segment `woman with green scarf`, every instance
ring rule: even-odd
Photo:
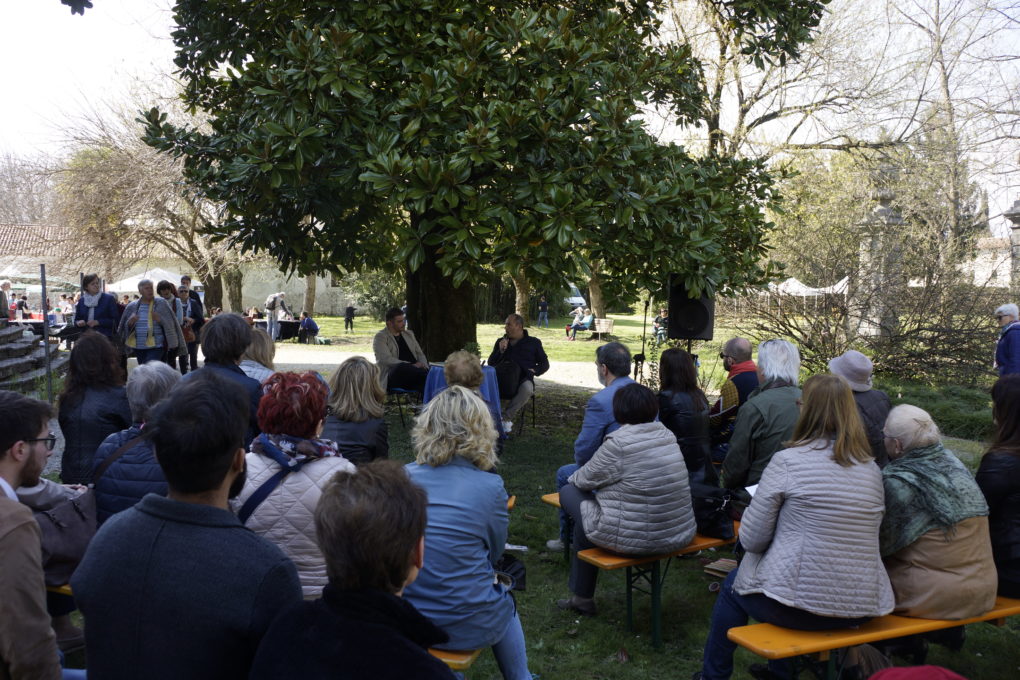
[[[961,619],[982,614],[994,607],[997,581],[989,534],[988,508],[983,495],[971,474],[957,458],[943,447],[938,429],[928,413],[910,404],[892,408],[884,427],[885,444],[891,461],[883,470],[886,510],[880,532],[880,548],[896,598],[895,613],[912,617],[939,619]]]

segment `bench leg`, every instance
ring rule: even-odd
[[[663,578],[660,572],[660,561],[655,561],[652,567],[651,581],[652,637],[652,643],[654,648],[659,648],[662,644],[661,621],[661,599]]]
[[[626,625],[628,631],[633,631],[633,594],[634,578],[632,574],[632,568],[628,566],[625,573],[626,581],[626,604],[627,618]]]

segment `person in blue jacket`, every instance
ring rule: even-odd
[[[299,343],[304,344],[315,344],[315,339],[319,331],[317,323],[312,319],[307,311],[302,311],[298,334],[299,338]]]
[[[996,350],[996,367],[1000,376],[1020,373],[1020,313],[1016,304],[1003,304],[995,310],[995,316],[1001,330]]]
[[[131,410],[133,423],[130,427],[107,437],[96,451],[93,462],[93,477],[106,460],[127,445],[114,462],[109,465],[95,484],[97,519],[100,525],[113,515],[133,506],[150,492],[166,497],[168,489],[166,480],[157,460],[150,441],[142,437],[142,430],[151,409],[169,393],[182,377],[180,373],[163,362],[149,362],[133,370],[126,384],[127,399]]]
[[[84,276],[82,280],[82,294],[75,308],[74,325],[82,330],[92,329],[112,340],[120,320],[121,313],[114,296],[110,294],[101,292],[101,282],[98,274],[93,273]]]
[[[442,649],[465,650],[491,646],[504,680],[530,680],[523,629],[508,585],[496,578],[495,564],[500,560],[506,543],[508,528],[507,493],[500,475],[491,472],[497,460],[495,451],[496,433],[488,408],[476,393],[456,384],[438,393],[424,408],[411,434],[417,461],[405,466],[412,481],[425,490],[428,500],[424,562],[416,580],[405,588],[404,598],[449,635],[449,642],[436,645]]]
[[[557,491],[566,485],[569,478],[577,469],[587,463],[601,445],[605,436],[619,428],[619,424],[614,417],[612,405],[616,391],[626,385],[635,382],[629,377],[631,356],[627,347],[616,341],[599,346],[596,352],[596,365],[599,382],[605,387],[590,398],[586,407],[581,430],[575,441],[574,458],[575,462],[559,468],[556,475]],[[547,541],[547,547],[552,550],[563,550],[563,541],[567,540],[567,524],[566,515],[560,510],[560,538]]]

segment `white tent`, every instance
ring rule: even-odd
[[[833,294],[846,295],[848,288],[848,276],[838,282],[830,286],[821,288],[812,288],[801,282],[795,278],[792,277],[781,283],[769,285],[770,292],[779,293],[804,297],[813,297]]]
[[[181,274],[172,272],[161,268],[154,268],[141,273],[107,284],[106,289],[109,292],[126,293],[136,293],[139,282],[145,279],[152,280],[155,285],[162,280],[167,280],[175,286],[179,286],[181,281]],[[192,286],[202,286],[200,282],[192,280]]]

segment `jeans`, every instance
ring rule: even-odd
[[[164,353],[164,347],[156,347],[154,348],[136,348],[134,352],[138,365],[142,365],[151,361],[161,361]]]
[[[279,320],[275,310],[266,310],[267,328],[267,332],[274,341],[278,339],[279,333]]]
[[[537,323],[538,327],[542,327],[544,322],[544,327],[548,328],[549,326],[548,311],[538,311],[538,319]]]
[[[516,612],[502,638],[492,646],[492,650],[504,680],[531,680],[532,676],[528,669],[527,656],[524,634],[519,617]]]
[[[584,532],[580,509],[582,501],[589,500],[594,500],[594,494],[589,491],[583,491],[571,484],[566,484],[560,491],[560,502],[563,509],[573,520],[573,536],[570,573],[568,585],[571,592],[579,597],[586,598],[592,598],[597,584],[598,568],[578,558],[577,551],[595,547],[588,539]]]
[[[703,680],[724,680],[731,677],[733,669],[733,654],[737,645],[727,638],[727,633],[730,628],[747,625],[749,617],[758,621],[798,630],[828,630],[856,626],[868,621],[871,617],[849,619],[823,616],[782,604],[762,594],[740,595],[733,590],[733,583],[740,568],[732,570],[723,583],[711,615],[710,629],[704,650],[703,663]],[[783,679],[789,677],[789,664],[785,660],[769,661],[769,669]]]
[[[557,471],[556,476],[556,484],[557,492],[561,491],[563,487],[567,485],[569,476],[580,467],[576,464],[572,463],[560,467]],[[568,534],[568,517],[562,508],[562,504],[559,512],[560,520],[560,538],[565,544],[569,542],[570,538]]]

